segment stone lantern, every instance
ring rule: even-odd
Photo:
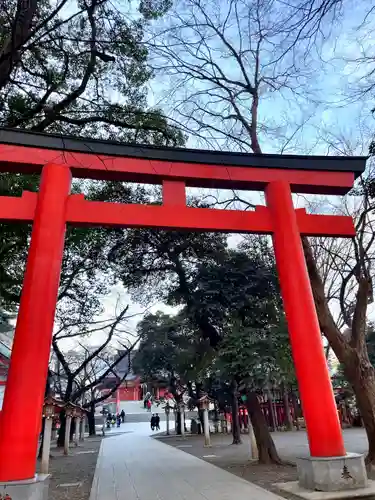
[[[75,418],[76,414],[77,406],[70,402],[67,402],[64,407],[66,419],[65,433],[64,448],[64,455],[68,455],[69,453],[70,432],[72,419]]]
[[[182,402],[178,404],[178,411],[180,414],[180,418],[181,434],[184,438],[185,434],[185,406],[183,400]]]
[[[174,418],[175,422],[175,431],[177,434],[177,426],[178,412],[178,408],[176,403],[173,407]]]
[[[79,445],[80,430],[81,424],[81,420],[84,413],[82,409],[81,408],[77,406],[74,411],[74,415],[73,416],[75,425],[74,430],[74,443],[76,447]]]
[[[169,405],[169,401],[167,401],[167,403],[164,409],[165,410],[166,418],[166,435],[170,435],[170,423],[169,419],[171,407]]]
[[[198,403],[201,410],[203,410],[203,420],[204,428],[205,444],[206,448],[211,446],[210,433],[209,423],[208,412],[211,401],[209,397],[206,394],[198,400]]]
[[[85,439],[85,435],[86,421],[87,413],[85,409],[81,408],[81,414],[80,427],[80,431],[79,440],[83,442]]]
[[[51,440],[53,420],[62,408],[62,403],[50,396],[45,399],[43,407],[44,429],[43,441],[42,454],[41,469],[41,473],[48,474]]]

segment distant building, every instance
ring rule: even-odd
[[[120,401],[138,401],[142,399],[143,395],[141,386],[140,377],[134,373],[131,367],[135,352],[131,351],[129,354],[122,358],[116,366],[113,374],[108,375],[102,383],[100,387],[102,395],[110,392],[115,387],[119,380],[124,379],[117,391],[106,400],[106,403],[115,403],[118,397]],[[123,356],[124,351],[118,351],[117,356],[119,357]]]
[[[150,388],[150,384],[144,383],[140,375],[134,372],[132,368],[132,361],[137,351],[131,351],[130,353],[122,358],[116,366],[115,370],[115,374],[110,375],[102,382],[100,389],[103,396],[106,392],[109,393],[118,382],[120,380],[124,379],[119,388],[104,402],[109,403],[113,403],[125,401],[141,401],[145,398],[146,393],[150,391],[156,399],[164,396],[167,391],[166,384],[158,383],[154,383]],[[124,353],[124,351],[118,351],[117,356],[121,357]]]

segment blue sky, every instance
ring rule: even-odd
[[[260,137],[264,152],[279,152],[284,139],[275,135],[262,133],[261,129],[265,123],[278,130],[278,136],[291,135],[300,124],[305,123],[285,152],[326,154],[327,146],[324,142],[325,132],[349,135],[355,143],[359,135],[358,129],[368,127],[372,128],[374,124],[370,110],[373,104],[371,95],[359,98],[354,93],[360,86],[358,79],[369,69],[370,64],[361,65],[351,62],[373,46],[372,34],[375,21],[375,16],[369,16],[366,23],[362,24],[369,9],[367,2],[345,1],[344,6],[344,14],[339,22],[330,26],[329,39],[319,45],[320,49],[319,53],[313,49],[304,62],[302,55],[298,63],[301,85],[297,93],[286,90],[271,92],[269,87],[261,91],[259,111]],[[171,95],[172,90],[179,80],[179,75],[170,76],[160,64],[161,69],[150,84],[150,103],[160,105],[169,116],[175,116],[175,101],[204,86],[196,80],[191,81],[189,87],[184,86]],[[230,59],[217,57],[224,72],[234,78],[238,77],[238,66]],[[154,32],[169,26],[173,22],[168,15],[153,26]],[[196,138],[190,135],[188,143],[192,148],[200,145]],[[218,43],[215,38],[208,43],[217,56]],[[239,45],[239,40],[230,29],[229,38],[234,45]],[[222,125],[219,117],[215,124],[219,129]],[[243,0],[238,3],[251,3],[251,0]],[[228,2],[224,1],[220,4],[224,7]],[[368,153],[366,145],[362,152]],[[177,8],[181,9],[183,4],[179,3]],[[268,57],[266,48],[264,57]],[[190,16],[185,13],[185,20]],[[184,34],[190,34],[185,29]],[[244,40],[248,41],[245,33]]]

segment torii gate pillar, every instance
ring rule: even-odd
[[[42,412],[51,347],[52,334],[64,244],[66,217],[66,206],[70,190],[71,178],[70,169],[61,165],[47,164],[43,169],[34,218],[32,233],[15,333],[3,407],[1,414],[0,439],[0,481],[14,481],[32,479],[35,474],[35,462],[41,425]]]
[[[273,240],[277,268],[289,333],[294,362],[308,435],[311,457],[332,457],[345,455],[345,450],[340,423],[323,348],[322,340],[306,265],[290,189],[289,185],[285,182],[271,182],[266,189],[266,196],[267,204],[271,211],[274,225]],[[324,407],[324,419],[322,412]]]
[[[265,191],[267,204],[271,212],[274,227],[272,236],[279,279],[289,333],[290,341],[306,426],[311,456],[297,458],[299,483],[284,483],[280,489],[304,498],[310,498],[302,489],[327,492],[354,489],[357,497],[359,487],[366,489],[368,482],[363,455],[346,452],[341,427],[325,355],[311,287],[303,251],[300,233],[289,184],[285,180],[268,183]]]

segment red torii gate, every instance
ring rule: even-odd
[[[291,193],[345,194],[353,185],[355,178],[365,170],[366,157],[310,157],[291,155],[259,155],[154,147],[78,139],[13,130],[0,130],[0,172],[41,173],[40,193],[25,192],[21,197],[0,197],[0,221],[34,221],[0,425],[0,482],[31,479],[34,475],[38,440],[63,250],[66,225],[140,227],[187,230],[272,234],[278,272],[308,435],[311,457],[340,457],[346,454],[326,361],[301,243],[301,235],[354,237],[355,229],[351,217],[324,215],[309,215],[302,209],[294,209]],[[82,195],[70,195],[71,177],[163,184],[163,205],[154,206],[86,201]],[[265,190],[267,205],[250,212],[186,207],[185,186],[256,190]]]

